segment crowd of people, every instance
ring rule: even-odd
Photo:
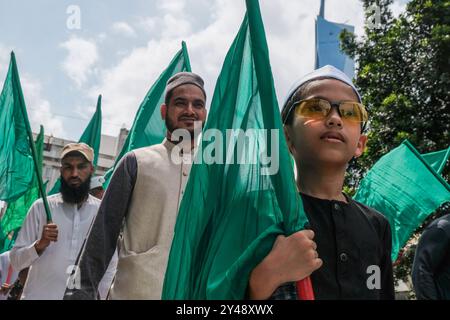
[[[94,150],[84,143],[70,143],[61,152],[61,193],[47,197],[53,220],[48,222],[42,199],[37,200],[30,209],[12,249],[0,256],[1,288],[0,299],[160,299],[179,206],[184,193],[192,164],[185,155],[195,153],[197,147],[194,132],[194,122],[204,123],[207,117],[206,96],[202,77],[190,72],[180,72],[167,81],[165,100],[161,107],[161,117],[166,123],[167,137],[159,144],[130,151],[119,162],[105,191],[103,177],[93,176]],[[316,299],[395,299],[391,251],[391,226],[381,213],[354,200],[343,192],[345,174],[350,161],[362,155],[366,144],[369,113],[362,103],[361,95],[348,77],[334,67],[325,66],[299,79],[288,94],[281,112],[285,137],[297,169],[297,185],[309,222],[308,228],[287,236],[279,235],[269,253],[251,272],[247,292],[247,299],[298,299],[295,282],[311,276]],[[412,277],[417,296],[421,299],[450,299],[450,219],[448,214],[426,228],[418,247]],[[377,285],[368,286],[368,269],[371,265],[379,269]],[[185,129],[192,135],[190,140],[176,141],[171,134],[178,129]]]

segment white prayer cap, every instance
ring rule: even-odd
[[[103,176],[95,176],[91,178],[90,186],[90,190],[100,187],[102,187],[105,180]]]
[[[285,109],[289,101],[293,95],[299,87],[307,82],[314,80],[326,78],[330,78],[339,80],[351,86],[354,91],[357,95],[360,103],[362,101],[361,96],[349,77],[344,73],[338,69],[331,65],[326,65],[326,66],[319,68],[308,74],[302,77],[296,81],[289,91],[283,104],[282,113],[283,114],[285,113]]]

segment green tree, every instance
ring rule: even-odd
[[[361,90],[364,104],[368,107],[370,115],[369,138],[367,149],[361,158],[351,164],[347,181],[349,190],[356,188],[359,181],[380,157],[399,145],[406,137],[422,154],[447,148],[450,141],[450,12],[450,0],[413,0],[408,3],[405,12],[395,19],[390,10],[391,0],[362,0],[366,13],[366,19],[372,23],[366,24],[364,35],[360,40],[346,30],[340,34],[342,50],[357,61],[355,83]],[[450,210],[449,204],[443,206],[418,229],[418,233],[432,220]],[[408,254],[407,266],[399,264],[397,279],[407,276],[412,260]],[[443,172],[444,180],[449,181],[450,172],[448,164]],[[379,8],[379,23],[377,24],[376,10],[373,8]]]

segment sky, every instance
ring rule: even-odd
[[[0,0],[0,85],[4,81],[8,68],[11,49],[15,52],[24,95],[32,128],[36,132],[42,123],[46,134],[65,139],[78,140],[94,112],[98,95],[102,94],[103,134],[117,136],[121,127],[130,128],[137,110],[148,90],[181,47],[181,40],[186,41],[193,72],[203,76],[209,105],[217,78],[219,74],[226,54],[239,28],[245,13],[245,0],[239,0],[89,0]],[[314,38],[315,18],[319,12],[320,0],[259,0],[268,44],[273,77],[278,100],[280,105],[293,82],[314,69]],[[357,0],[326,0],[325,17],[329,21],[354,25],[357,37],[363,34],[364,14],[361,2]],[[392,10],[395,16],[403,12],[408,0],[394,0]]]

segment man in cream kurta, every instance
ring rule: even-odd
[[[81,289],[67,290],[64,299],[93,299],[99,282],[104,273],[113,253],[117,245],[119,256],[116,276],[110,294],[110,299],[160,299],[179,206],[186,186],[195,149],[194,128],[194,121],[205,122],[206,110],[205,106],[206,96],[201,78],[193,73],[183,72],[175,75],[167,82],[165,103],[161,107],[161,114],[167,126],[167,138],[160,144],[131,151],[121,159],[112,177],[82,256],[80,265]],[[172,133],[178,129],[186,129],[190,134],[192,140],[172,141]]]

